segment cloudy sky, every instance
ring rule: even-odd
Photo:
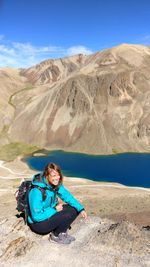
[[[0,67],[27,67],[49,58],[56,58],[68,56],[80,53],[88,54],[124,43],[141,44],[150,45],[150,0],[61,0],[0,0]]]

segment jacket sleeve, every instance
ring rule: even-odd
[[[57,213],[57,211],[56,209],[51,207],[43,208],[43,202],[42,195],[41,191],[37,188],[32,188],[29,194],[29,204],[31,215],[32,218],[34,222],[39,222],[47,219],[56,213]]]
[[[65,202],[69,204],[71,206],[75,208],[76,208],[77,211],[80,212],[83,210],[84,210],[84,206],[80,204],[74,196],[73,196],[62,184],[59,188],[57,193],[60,198],[61,199]]]

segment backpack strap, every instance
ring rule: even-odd
[[[32,189],[33,188],[37,188],[41,191],[43,199],[43,202],[46,198],[46,194],[45,190],[49,188],[45,187],[41,187],[37,185],[33,185],[32,183],[31,188]],[[40,182],[38,183],[43,182],[42,180],[43,174],[41,173],[37,173],[39,174],[36,174],[34,178],[34,182],[37,182],[35,183]]]
[[[44,188],[37,185],[31,185],[31,187],[29,191],[33,188],[37,188],[41,191],[43,199],[43,202],[46,198],[46,191],[47,187],[44,187]],[[29,201],[28,197],[29,193],[28,191],[27,198],[27,207],[25,211],[25,225],[27,222],[27,218],[29,214],[32,219],[33,221],[33,218],[32,218],[29,206]]]
[[[46,191],[47,187],[41,187],[37,185],[32,185],[31,190],[33,188],[37,188],[41,191],[43,199],[43,202],[46,198]]]

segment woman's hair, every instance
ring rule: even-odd
[[[62,175],[60,167],[54,163],[48,163],[45,167],[43,174],[43,176],[47,177],[47,176],[51,174],[49,173],[53,170],[54,170],[59,173],[60,179],[58,185],[54,187],[56,188],[61,184],[63,183],[63,175]]]

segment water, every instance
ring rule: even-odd
[[[42,171],[47,163],[52,162],[56,163],[60,166],[62,171],[65,176],[79,177],[88,179],[96,181],[115,182],[123,184],[129,186],[133,186],[150,188],[150,154],[142,153],[126,153],[113,155],[101,156],[90,155],[78,153],[73,153],[61,151],[54,151],[44,156],[27,157],[25,160],[31,168],[38,171]]]

